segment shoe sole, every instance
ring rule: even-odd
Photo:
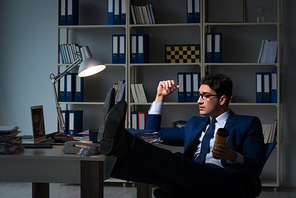
[[[105,127],[104,131],[103,136],[100,147],[100,150],[103,154],[110,155],[113,153],[112,148],[113,150],[114,141],[116,134],[116,133],[121,126],[122,125],[124,125],[126,110],[126,103],[125,101],[121,101],[114,105],[113,107],[108,114],[106,118]],[[119,132],[123,133],[122,131]]]
[[[103,112],[104,120],[111,109],[114,105],[115,101],[115,89],[113,88],[111,88],[108,92],[105,99],[103,108]]]

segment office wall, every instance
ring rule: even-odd
[[[57,30],[56,28],[57,16],[56,12],[57,6],[56,0],[0,0],[0,72],[1,76],[0,81],[0,125],[18,125],[22,131],[22,135],[31,134],[32,129],[31,124],[30,106],[42,104],[45,111],[46,129],[47,133],[51,132],[56,130],[55,106],[51,84],[49,77],[49,73],[56,73],[56,54]],[[296,2],[292,0],[285,0],[284,5],[284,45],[283,52],[284,64],[282,76],[282,86],[284,129],[283,139],[284,149],[283,156],[284,186],[296,186],[296,172],[295,168],[296,164],[295,155],[296,145],[294,141],[296,137],[296,124],[294,116],[296,109],[294,102],[296,95],[295,90],[294,75],[296,72],[294,56],[296,44],[295,34],[296,24],[296,15],[293,10],[296,6]],[[102,101],[104,95],[94,95],[94,98],[89,98],[90,101],[98,98]],[[94,120],[88,121],[88,125],[90,126],[99,119],[95,116]],[[88,83],[95,83],[99,86],[100,81],[90,79]],[[106,92],[107,88],[101,87],[97,88]],[[248,114],[252,114],[252,110],[246,109]],[[82,40],[91,45],[92,41]],[[170,111],[168,106],[164,109]],[[73,38],[80,42],[79,38]],[[185,111],[190,108],[184,108]],[[266,111],[263,107],[262,111]],[[250,40],[253,39],[250,35]],[[100,107],[96,110],[101,110]]]

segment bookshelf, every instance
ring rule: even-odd
[[[89,0],[80,1],[79,20],[79,25],[57,25],[58,36],[57,47],[57,58],[59,54],[58,46],[63,43],[76,43],[89,46],[94,56],[106,63],[107,69],[97,75],[85,80],[85,102],[61,102],[62,109],[84,109],[84,130],[91,128],[98,128],[103,125],[101,111],[105,95],[114,82],[122,79],[126,81],[125,97],[128,105],[126,127],[130,127],[131,119],[130,115],[132,111],[147,111],[155,97],[157,84],[160,80],[171,79],[177,80],[177,72],[200,72],[201,78],[208,73],[223,73],[231,77],[234,83],[233,93],[237,96],[234,102],[229,105],[237,114],[248,114],[258,116],[263,123],[272,123],[277,118],[278,126],[277,146],[271,155],[272,160],[266,164],[262,176],[263,186],[280,187],[282,180],[282,107],[280,91],[282,60],[282,17],[283,0],[261,0],[259,6],[256,0],[241,0],[241,22],[208,22],[210,10],[208,6],[210,0],[200,0],[200,23],[186,23],[186,0],[159,1],[155,0],[126,0],[126,25],[107,25],[107,0],[96,2]],[[278,72],[278,92],[277,103],[256,103],[255,94],[255,75],[257,71]],[[164,103],[163,112],[162,127],[169,127],[174,120],[188,120],[191,116],[198,115],[195,102],[178,103],[177,93],[173,93]],[[183,44],[200,44],[200,63],[165,63],[165,45],[180,45]],[[130,34],[149,34],[149,63],[131,63],[130,54],[131,49]],[[223,37],[222,45],[222,63],[207,63],[205,59],[206,49],[206,34],[210,32],[221,32]],[[134,24],[131,15],[130,4],[137,5],[145,5],[150,3],[154,5],[158,24]],[[258,56],[261,43],[263,39],[278,40],[277,61],[274,63],[257,63]],[[126,53],[124,64],[112,64],[112,34],[126,34],[125,47]],[[134,83],[144,83],[148,103],[135,103],[132,99],[130,87]],[[257,12],[257,7],[263,5],[266,10],[265,15],[265,22],[261,23],[256,22]],[[57,73],[71,64],[60,64],[57,59]],[[266,174],[268,181],[264,181]],[[270,179],[268,175],[273,175]],[[174,114],[178,111],[179,115]]]

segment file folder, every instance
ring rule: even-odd
[[[193,23],[194,19],[193,21],[193,0],[186,0],[186,4],[187,4],[186,8],[187,12],[187,23]]]
[[[185,75],[185,82],[186,80],[185,84],[186,86],[185,90],[186,92],[185,97],[185,101],[188,102],[192,102],[193,97],[192,99],[193,92],[192,89],[192,73],[190,72],[186,72]]]
[[[75,74],[74,73],[70,73],[66,75],[66,102],[73,102],[73,89],[74,85],[73,84],[75,83],[73,83],[75,79],[73,78],[75,78]]]
[[[65,126],[64,130],[64,134],[68,134],[69,124],[69,111],[68,110],[64,110],[63,109],[62,114],[64,121]]]
[[[138,129],[145,129],[146,121],[146,113],[148,112],[144,112],[140,111],[139,113],[138,111]]]
[[[185,95],[184,93],[185,89],[184,91],[185,87],[184,89],[185,85],[185,81],[184,74],[183,72],[178,72],[177,77],[177,82],[180,87],[179,86],[178,93],[178,102],[185,102]]]
[[[149,60],[149,35],[145,34],[138,34],[138,63],[147,63]]]
[[[66,88],[66,83],[65,81],[66,77],[62,77],[59,81],[59,86],[58,90],[59,94],[59,98],[58,96],[60,102],[65,102],[66,100],[66,90],[65,92]]]
[[[70,110],[69,113],[69,127],[68,134],[72,136],[76,136],[79,133],[83,131],[83,111],[81,110]]]
[[[67,4],[67,25],[78,25],[78,20],[79,4],[79,0],[66,0],[68,1]]]
[[[222,62],[221,55],[221,48],[222,38],[222,34],[220,33],[214,33],[214,63],[220,63]]]
[[[125,36],[126,35],[122,34],[120,35],[119,36],[119,58],[118,62],[121,63],[125,63],[125,48],[126,50],[125,43]]]
[[[131,34],[131,63],[137,63],[138,61],[138,57],[137,50],[138,52],[137,47],[138,47],[137,42],[137,35],[135,34]]]
[[[256,72],[256,103],[261,103],[263,102],[262,89],[263,89],[262,84],[263,76],[261,72]]]
[[[278,85],[277,72],[271,72],[271,103],[277,103],[277,95]]]
[[[138,112],[136,111],[132,111],[131,114],[131,128],[136,129],[138,129]]]
[[[200,23],[200,0],[194,0],[194,20],[193,18],[194,23]]]
[[[119,51],[119,35],[117,35],[113,34],[112,37],[112,63],[119,63],[119,53],[118,55]]]
[[[121,25],[125,25],[126,23],[126,0],[121,0],[121,4],[120,2],[121,6],[121,13],[120,11],[121,15],[121,22],[120,20]]]
[[[113,25],[120,25],[120,17],[121,19],[120,12],[120,0],[114,0],[114,12]]]
[[[84,78],[79,77],[78,74],[79,73],[75,73],[75,102],[82,102],[83,100],[83,96],[84,82]]]
[[[59,25],[67,25],[67,0],[59,0]]]
[[[206,36],[207,37],[206,40],[206,62],[208,63],[212,63],[213,61],[213,33],[207,33]]]
[[[270,96],[271,88],[270,90],[271,85],[270,74],[269,72],[264,72],[263,75],[263,103],[270,103],[271,101],[271,94]]]
[[[114,13],[113,15],[114,11],[114,0],[108,0],[107,11],[108,15],[107,24],[109,25],[113,25],[114,17]]]
[[[193,92],[192,97],[192,102],[197,102],[199,98],[198,91],[199,91],[200,77],[200,73],[198,72],[192,72],[192,82],[193,80],[192,87]]]

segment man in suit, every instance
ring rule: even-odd
[[[193,117],[187,122],[185,127],[177,128],[160,128],[161,112],[162,105],[166,97],[180,87],[174,84],[174,80],[161,81],[158,86],[156,98],[149,111],[146,122],[146,130],[158,131],[157,138],[165,144],[174,145],[180,145],[184,146],[184,153],[171,153],[170,151],[159,148],[140,139],[135,137],[124,128],[126,105],[124,101],[119,102],[111,109],[106,118],[104,134],[101,144],[101,152],[108,155],[115,155],[118,159],[111,176],[126,180],[144,183],[154,184],[164,191],[169,194],[182,194],[187,193],[198,196],[207,195],[221,195],[229,197],[247,197],[252,194],[248,186],[248,181],[234,167],[235,162],[243,164],[254,170],[259,176],[262,170],[264,157],[264,144],[261,123],[257,117],[236,115],[233,111],[228,108],[229,101],[232,94],[232,80],[223,74],[205,76],[201,81],[201,85],[199,89],[199,97],[198,101],[200,117]],[[218,128],[226,128],[229,132],[229,138],[226,144],[220,144],[214,147],[214,142]]]

